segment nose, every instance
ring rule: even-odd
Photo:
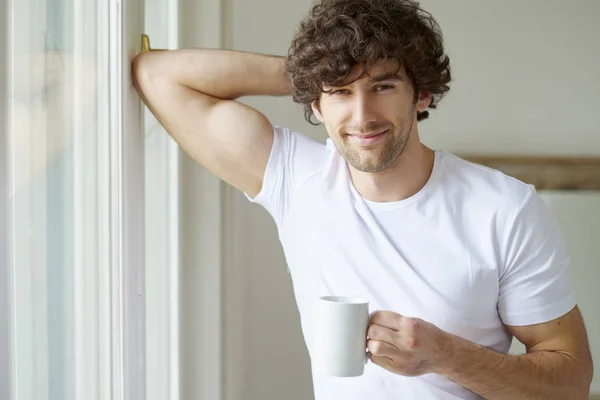
[[[369,100],[368,97],[363,94],[358,94],[354,96],[353,113],[353,122],[356,127],[360,127],[362,130],[366,130],[368,126],[376,122],[376,114],[373,105]]]

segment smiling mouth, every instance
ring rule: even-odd
[[[367,145],[372,144],[378,141],[385,136],[385,134],[389,132],[389,130],[386,130],[381,132],[377,133],[362,135],[348,135],[351,139],[352,140],[356,141],[363,145]]]

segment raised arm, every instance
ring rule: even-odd
[[[260,95],[283,96],[291,93],[291,86],[284,73],[284,58],[280,57],[233,51],[206,49],[187,49],[141,53],[133,62],[134,84],[144,102],[168,132],[189,155],[215,175],[251,196],[256,196],[260,191],[273,140],[273,129],[271,124],[261,112],[234,100],[242,96]]]

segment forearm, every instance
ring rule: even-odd
[[[290,94],[292,88],[290,82],[285,73],[283,57],[225,50],[209,49],[184,49],[178,50],[145,53],[146,63],[153,74],[175,81],[202,93],[221,99],[235,99],[242,96],[259,95],[282,96]]]
[[[450,352],[435,372],[442,375],[487,399],[493,400],[514,399],[587,399],[589,394],[589,381],[587,372],[583,364],[569,355],[558,352],[543,351],[521,355],[506,355],[472,343],[457,337],[453,337]]]

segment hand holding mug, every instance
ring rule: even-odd
[[[450,335],[432,324],[417,318],[406,317],[390,311],[378,311],[372,314],[367,333],[368,339],[367,344],[372,362],[394,373],[405,376],[417,376],[433,372],[433,368],[449,349]]]

